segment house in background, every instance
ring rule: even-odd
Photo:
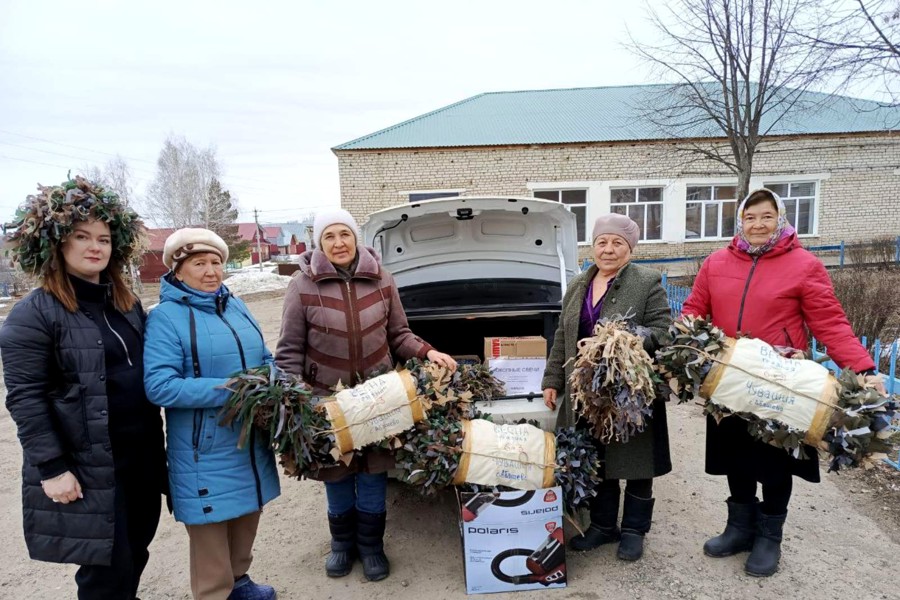
[[[259,264],[261,258],[262,262],[269,261],[271,257],[270,252],[271,246],[263,227],[251,222],[252,223],[237,223],[239,237],[243,240],[248,242],[250,246],[250,258],[238,264],[237,267],[242,267],[255,264]]]
[[[142,257],[142,262],[140,268],[140,280],[144,283],[156,283],[168,270],[162,261],[164,247],[166,239],[177,229],[173,228],[162,228],[152,229],[148,228],[146,232],[148,236],[148,247]]]
[[[342,206],[363,223],[368,213],[401,203],[456,196],[521,196],[542,198],[563,203],[577,217],[580,257],[590,255],[590,228],[596,216],[610,212],[626,213],[641,226],[641,240],[635,258],[699,256],[721,247],[734,235],[737,178],[721,164],[677,151],[679,144],[690,140],[710,149],[727,141],[711,136],[708,123],[672,137],[644,117],[653,102],[667,102],[666,86],[632,86],[484,93],[334,147],[338,159]],[[751,188],[770,187],[784,198],[790,218],[806,246],[863,240],[900,231],[900,137],[900,109],[862,100],[809,92],[804,98],[815,110],[794,110],[778,122],[756,152]]]
[[[265,225],[267,232],[269,227],[278,227],[291,236],[294,246],[292,250],[286,253],[291,254],[301,254],[309,248],[313,248],[312,237],[313,220],[309,219],[302,221],[295,221],[279,223],[274,223]]]
[[[270,243],[270,252],[271,256],[285,256],[301,254],[306,248],[306,244],[298,239],[297,235],[281,225],[263,225],[265,234]]]

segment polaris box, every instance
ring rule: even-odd
[[[460,523],[467,594],[478,594],[566,587],[565,545],[563,523],[562,492],[560,486],[538,490],[501,492],[458,492],[460,507]]]

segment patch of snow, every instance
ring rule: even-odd
[[[4,308],[9,305],[5,303],[0,303],[0,308]]]
[[[254,271],[240,272],[227,278],[224,283],[231,293],[236,295],[241,296],[251,293],[267,291],[275,291],[287,289],[292,277],[278,275],[274,273],[264,271],[260,272],[257,267]]]
[[[240,268],[227,271],[227,273],[233,275],[245,273],[256,273],[265,272],[273,273],[277,272],[277,264],[269,261],[263,263],[261,272],[259,264],[256,264]]]

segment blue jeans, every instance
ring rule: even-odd
[[[386,497],[387,477],[386,473],[371,474],[367,473],[356,473],[339,480],[331,482],[325,482],[328,513],[333,516],[339,516],[351,510],[355,506],[358,511],[373,514],[380,514],[386,512]]]

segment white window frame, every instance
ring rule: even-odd
[[[734,233],[727,235],[721,235],[721,227],[722,227],[721,216],[722,211],[721,206],[725,201],[714,200],[689,201],[687,198],[687,189],[691,187],[733,187],[737,188],[737,181],[731,178],[725,179],[716,178],[700,180],[685,179],[684,192],[682,196],[684,208],[684,212],[682,226],[682,234],[683,238],[686,243],[706,242],[729,240],[734,237]],[[696,203],[700,203],[703,208],[701,211],[701,233],[700,237],[692,238],[687,238],[686,232],[687,230],[687,205],[692,202]],[[718,226],[717,230],[720,235],[717,237],[704,237],[706,216],[705,205],[715,203],[720,205],[718,212]],[[735,219],[737,209],[740,205],[741,199],[735,198]]]
[[[590,208],[591,190],[589,186],[579,185],[569,185],[563,186],[555,185],[537,186],[533,187],[529,185],[532,196],[540,200],[533,194],[543,192],[557,192],[559,195],[559,203],[572,213],[571,207],[583,207],[585,212],[584,227],[583,235],[585,239],[576,243],[580,246],[590,246],[592,241],[590,239],[591,212]],[[562,202],[561,193],[567,191],[583,191],[585,195],[584,203],[574,204],[566,204]],[[576,230],[576,239],[580,233]]]
[[[610,213],[610,188],[663,187],[663,223],[662,240],[639,241],[640,245],[680,243],[684,237],[684,180],[671,178],[656,178],[650,179],[536,181],[526,182],[526,189],[532,192],[571,189],[587,189],[587,207],[586,228],[591,227],[597,216]],[[592,247],[592,240],[577,243],[579,247]]]
[[[638,223],[641,234],[641,238],[638,243],[647,243],[660,242],[665,240],[664,230],[665,228],[665,195],[666,187],[661,185],[627,186],[613,185],[609,185],[610,213],[614,206],[622,206],[626,207],[626,216],[629,211],[627,209],[633,206],[642,206],[644,209],[643,223]],[[660,235],[659,239],[646,239],[646,224],[648,207],[652,205],[660,205]],[[634,201],[627,203],[614,203],[612,200],[612,193],[619,190],[634,190]],[[641,189],[657,189],[660,193],[660,199],[656,202],[643,202],[639,200]]]
[[[818,237],[819,233],[819,220],[821,200],[821,189],[823,181],[828,178],[828,174],[817,174],[815,175],[806,175],[776,176],[769,178],[765,178],[759,187],[769,187],[769,185],[811,183],[815,184],[815,193],[813,197],[814,204],[811,211],[812,225],[811,232],[802,234],[798,233],[798,237],[803,238],[809,238]]]

